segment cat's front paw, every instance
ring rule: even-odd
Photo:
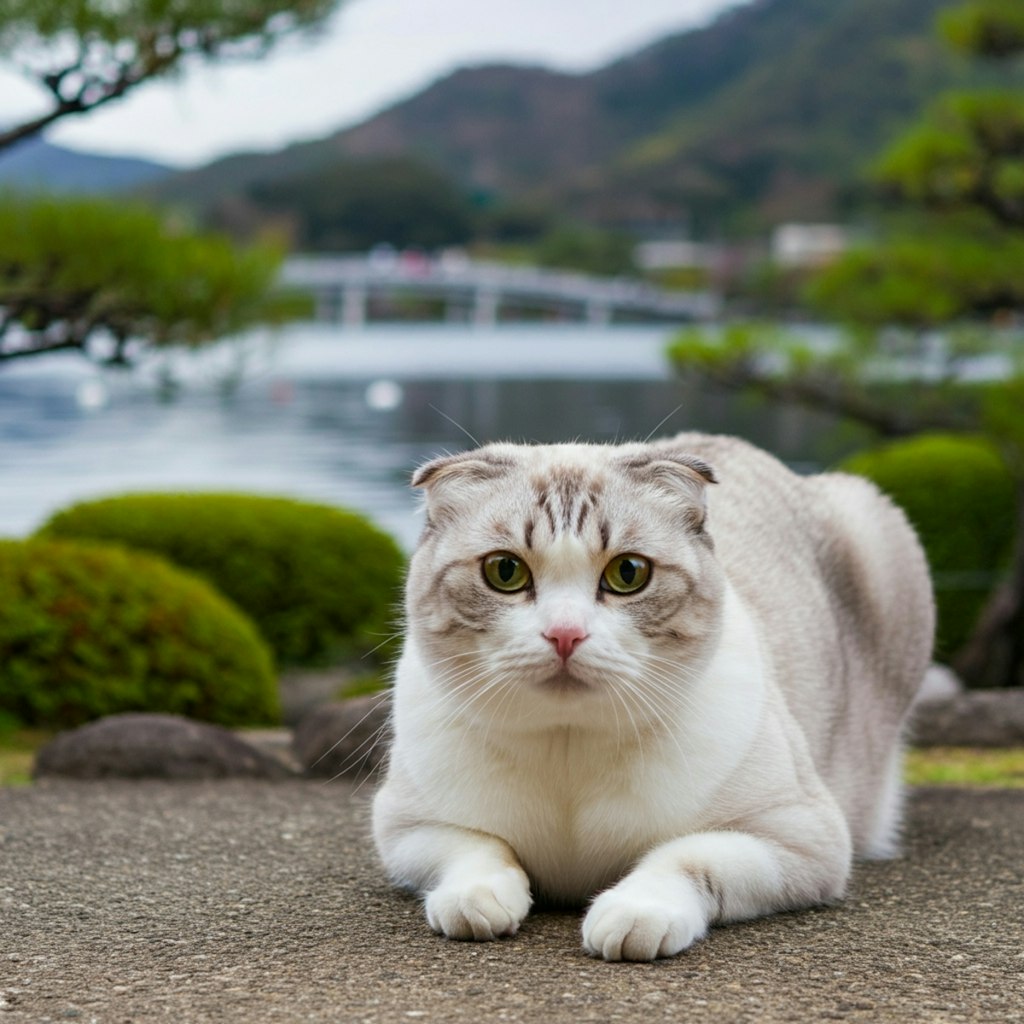
[[[487,941],[514,934],[530,909],[531,903],[528,879],[519,867],[509,867],[502,870],[477,877],[445,882],[427,894],[425,904],[427,920],[433,930],[452,939]]]
[[[651,961],[657,958],[673,956],[705,936],[708,925],[708,915],[694,885],[686,879],[638,880],[628,878],[595,899],[584,919],[582,929],[584,949],[590,954],[611,961]]]

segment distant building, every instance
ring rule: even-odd
[[[645,271],[654,271],[680,269],[711,269],[716,266],[720,255],[718,247],[710,244],[684,240],[650,240],[636,244],[633,254],[634,261],[638,268]]]
[[[811,224],[787,223],[778,226],[773,233],[771,243],[771,260],[780,266],[793,268],[822,266],[831,262],[848,249],[851,243],[851,237],[847,228],[834,224]]]

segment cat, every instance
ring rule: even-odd
[[[405,641],[394,685],[393,740],[386,777],[373,800],[374,838],[390,880],[423,895],[429,927],[450,938],[488,940],[516,933],[536,897],[552,905],[585,906],[581,939],[588,954],[608,960],[646,961],[675,955],[706,935],[710,926],[834,901],[843,896],[853,857],[892,857],[898,845],[902,724],[930,659],[935,610],[925,557],[904,515],[868,481],[839,473],[800,477],[758,448],[736,438],[692,433],[648,444],[489,445],[426,463],[412,479],[426,494],[426,524],[407,577]]]

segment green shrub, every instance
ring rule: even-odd
[[[322,664],[376,647],[389,632],[392,612],[398,599],[404,558],[394,541],[356,513],[285,499],[232,494],[150,494],[124,496],[79,504],[55,515],[42,529],[42,534],[115,541],[131,547],[153,551],[207,579],[252,618],[274,651],[279,663],[287,665]]]
[[[227,725],[276,721],[280,712],[271,655],[252,624],[208,584],[154,557],[106,545],[35,539],[0,543],[0,713],[38,727],[70,727],[104,715],[134,710],[175,713]]]
[[[935,584],[938,615],[936,654],[946,660],[965,642],[1001,567],[1005,565],[1013,539],[1014,491],[1012,478],[994,446],[983,439],[929,433],[857,454],[839,468],[868,477],[903,508],[918,532],[929,560]]]

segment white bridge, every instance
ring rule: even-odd
[[[296,255],[284,260],[280,283],[311,293],[316,301],[316,319],[358,326],[367,320],[374,298],[394,299],[405,296],[443,301],[448,319],[487,325],[497,323],[503,310],[532,311],[599,324],[617,320],[704,321],[716,318],[720,309],[720,297],[710,292],[682,292],[666,290],[635,279],[594,277],[580,273],[468,260],[463,256],[430,258],[419,254],[399,254],[390,252],[365,255]]]

